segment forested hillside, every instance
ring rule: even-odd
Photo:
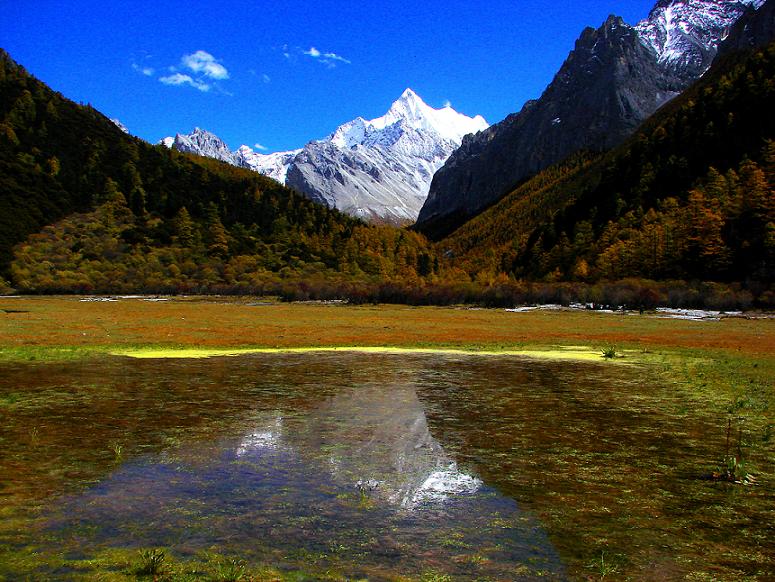
[[[0,270],[19,290],[39,292],[74,291],[180,291],[224,289],[255,291],[287,281],[307,280],[356,281],[412,280],[432,272],[433,263],[422,236],[388,228],[373,227],[312,202],[268,178],[212,160],[153,146],[123,133],[112,122],[91,107],[74,104],[27,73],[4,52],[0,52]]]
[[[627,143],[598,158],[579,157],[541,173],[438,244],[450,264],[474,275],[493,277],[500,275],[549,281],[598,281],[631,277],[772,283],[775,265],[775,118],[771,115],[775,102],[775,44],[760,50],[727,54],[701,81],[649,119]]]

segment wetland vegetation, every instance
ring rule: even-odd
[[[732,318],[709,322],[659,319],[655,315],[453,309],[268,303],[214,298],[149,301],[139,298],[102,302],[40,297],[0,299],[0,445],[0,580],[35,579],[303,580],[308,579],[432,580],[613,579],[766,580],[775,569],[775,487],[773,319]]]

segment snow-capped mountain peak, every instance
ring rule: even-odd
[[[426,104],[412,89],[406,89],[383,116],[370,120],[358,117],[340,126],[325,139],[311,142],[294,159],[287,174],[286,183],[312,198],[359,217],[397,223],[411,222],[415,219],[426,197],[434,173],[461,143],[464,136],[487,128],[489,124],[480,116],[471,118],[457,112],[451,106],[435,109]]]
[[[759,8],[765,0],[658,0],[648,17],[635,27],[643,43],[654,51],[659,63],[666,68],[681,75],[696,77],[705,72],[712,62],[720,42],[724,39],[730,28],[749,7]]]
[[[115,118],[111,118],[110,121],[114,123],[120,130],[126,134],[130,134],[129,130],[128,129],[119,119]]]
[[[407,88],[402,94],[399,99],[394,102],[387,113],[383,116],[370,121],[371,126],[377,129],[382,129],[402,121],[406,126],[419,131],[433,131],[443,139],[461,143],[463,137],[470,133],[475,133],[488,127],[487,123],[481,115],[471,118],[457,112],[450,105],[440,109],[435,109],[429,106],[411,89]]]
[[[363,143],[366,137],[368,131],[371,127],[370,122],[361,117],[357,118],[338,127],[327,139],[339,148],[349,149]]]

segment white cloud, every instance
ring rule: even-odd
[[[184,55],[181,60],[182,65],[195,73],[199,73],[208,78],[216,80],[225,80],[229,78],[229,72],[224,66],[220,64],[214,56],[204,50],[199,50],[194,53],[188,55]]]
[[[262,77],[261,76],[263,82],[267,84],[271,82],[271,78],[269,75],[265,74],[263,74]]]
[[[331,68],[335,67],[337,62],[348,64],[352,64],[351,61],[333,52],[322,52],[314,47],[310,47],[310,49],[306,51],[302,51],[303,54],[315,59]],[[285,57],[288,57],[287,53]]]
[[[167,66],[168,75],[159,77],[161,83],[172,86],[190,86],[202,92],[208,92],[214,89],[218,92],[227,95],[232,95],[220,87],[217,81],[230,79],[229,71],[211,54],[201,49],[191,54],[187,54],[182,57],[179,66]],[[154,70],[150,69],[151,76]]]
[[[176,73],[165,77],[160,77],[159,80],[162,84],[174,86],[189,85],[203,92],[207,92],[211,89],[210,85],[198,79],[195,79],[188,75]]]
[[[349,60],[341,56],[334,53],[324,53],[325,54],[323,56],[327,59],[333,60],[341,62],[348,64],[352,64],[353,63]]]
[[[149,77],[154,75],[155,69],[151,67],[143,67],[135,63],[132,64],[132,69],[139,73]]]
[[[254,146],[255,149],[262,151],[266,151],[268,148],[265,146],[259,143],[255,143]]]

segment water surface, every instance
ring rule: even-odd
[[[706,551],[714,536],[705,504],[739,512],[741,521],[764,518],[735,493],[699,479],[699,469],[713,460],[718,422],[709,414],[687,410],[679,395],[658,385],[645,370],[597,364],[537,361],[507,357],[310,353],[246,356],[200,360],[136,360],[116,357],[81,363],[8,365],[1,378],[0,499],[5,504],[6,527],[0,526],[0,546],[60,554],[84,560],[108,548],[168,547],[183,560],[209,550],[289,570],[328,571],[376,580],[434,572],[465,580],[565,579],[591,569],[651,569],[655,577],[676,577],[687,568],[683,560]],[[768,526],[761,526],[757,547],[767,549]],[[0,564],[0,574],[12,578],[26,573]],[[699,534],[687,535],[686,526],[706,528]],[[42,560],[37,574],[52,574]]]

